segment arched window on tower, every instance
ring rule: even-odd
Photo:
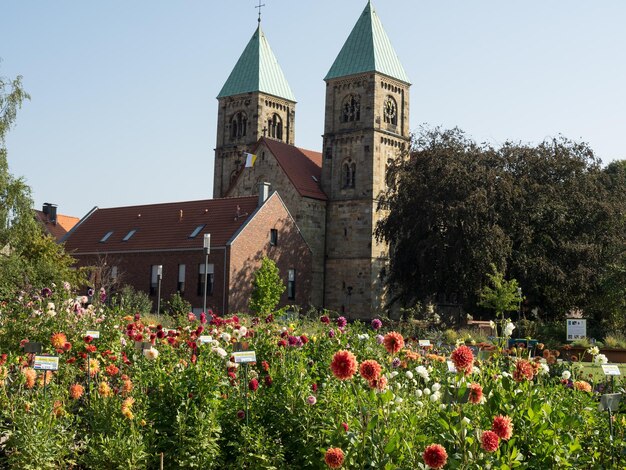
[[[397,125],[398,119],[397,104],[394,98],[390,96],[388,96],[385,101],[384,106],[383,113],[384,119],[384,123],[395,125]]]
[[[231,138],[236,139],[247,135],[247,115],[243,112],[237,112],[233,117],[231,121]]]
[[[360,98],[358,95],[350,94],[344,99],[342,107],[342,121],[345,122],[360,121]]]
[[[342,189],[355,188],[356,167],[356,163],[349,159],[343,163],[342,168]]]
[[[268,120],[268,136],[283,141],[283,126],[281,117],[277,114],[273,114]]]

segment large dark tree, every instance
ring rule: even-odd
[[[602,169],[589,146],[562,138],[548,140],[536,146],[506,143],[500,148],[474,143],[461,130],[424,130],[415,140],[410,154],[396,161],[390,168],[389,179],[394,182],[381,197],[381,207],[388,211],[376,230],[376,235],[391,244],[390,288],[403,304],[440,296],[457,296],[469,307],[474,307],[490,264],[519,281],[530,306],[536,306],[556,317],[574,308],[587,308],[607,272],[607,263],[624,244],[625,195]]]

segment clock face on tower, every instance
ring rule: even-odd
[[[394,101],[390,98],[388,98],[385,103],[384,108],[384,115],[387,121],[389,122],[393,121],[396,115],[396,105]]]

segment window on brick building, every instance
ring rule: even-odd
[[[275,246],[278,244],[278,230],[276,229],[271,229],[270,232],[270,245]]]
[[[197,226],[189,236],[189,238],[195,238],[202,230],[206,225],[207,224],[204,224]]]
[[[295,300],[296,294],[296,274],[295,269],[289,269],[288,272],[288,282],[287,289],[288,299],[291,300]]]
[[[207,296],[213,295],[214,287],[214,264],[210,264],[206,265],[203,263],[199,264],[198,273],[198,289],[197,293],[200,297],[204,295],[205,269],[206,266],[209,269],[206,271],[207,287]]]
[[[156,295],[157,291],[158,283],[158,265],[152,265],[151,267],[150,284],[150,295]]]
[[[182,264],[178,265],[178,280],[177,289],[180,294],[183,294],[185,290],[185,280],[186,268],[185,264]]]

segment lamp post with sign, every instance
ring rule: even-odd
[[[157,282],[158,286],[157,297],[157,315],[160,315],[160,311],[161,291],[161,284],[162,280],[163,266],[158,264],[157,269]]]
[[[203,246],[205,257],[204,281],[203,304],[203,313],[207,314],[206,313],[207,288],[208,274],[208,260],[210,252],[211,235],[208,233],[204,235]]]

